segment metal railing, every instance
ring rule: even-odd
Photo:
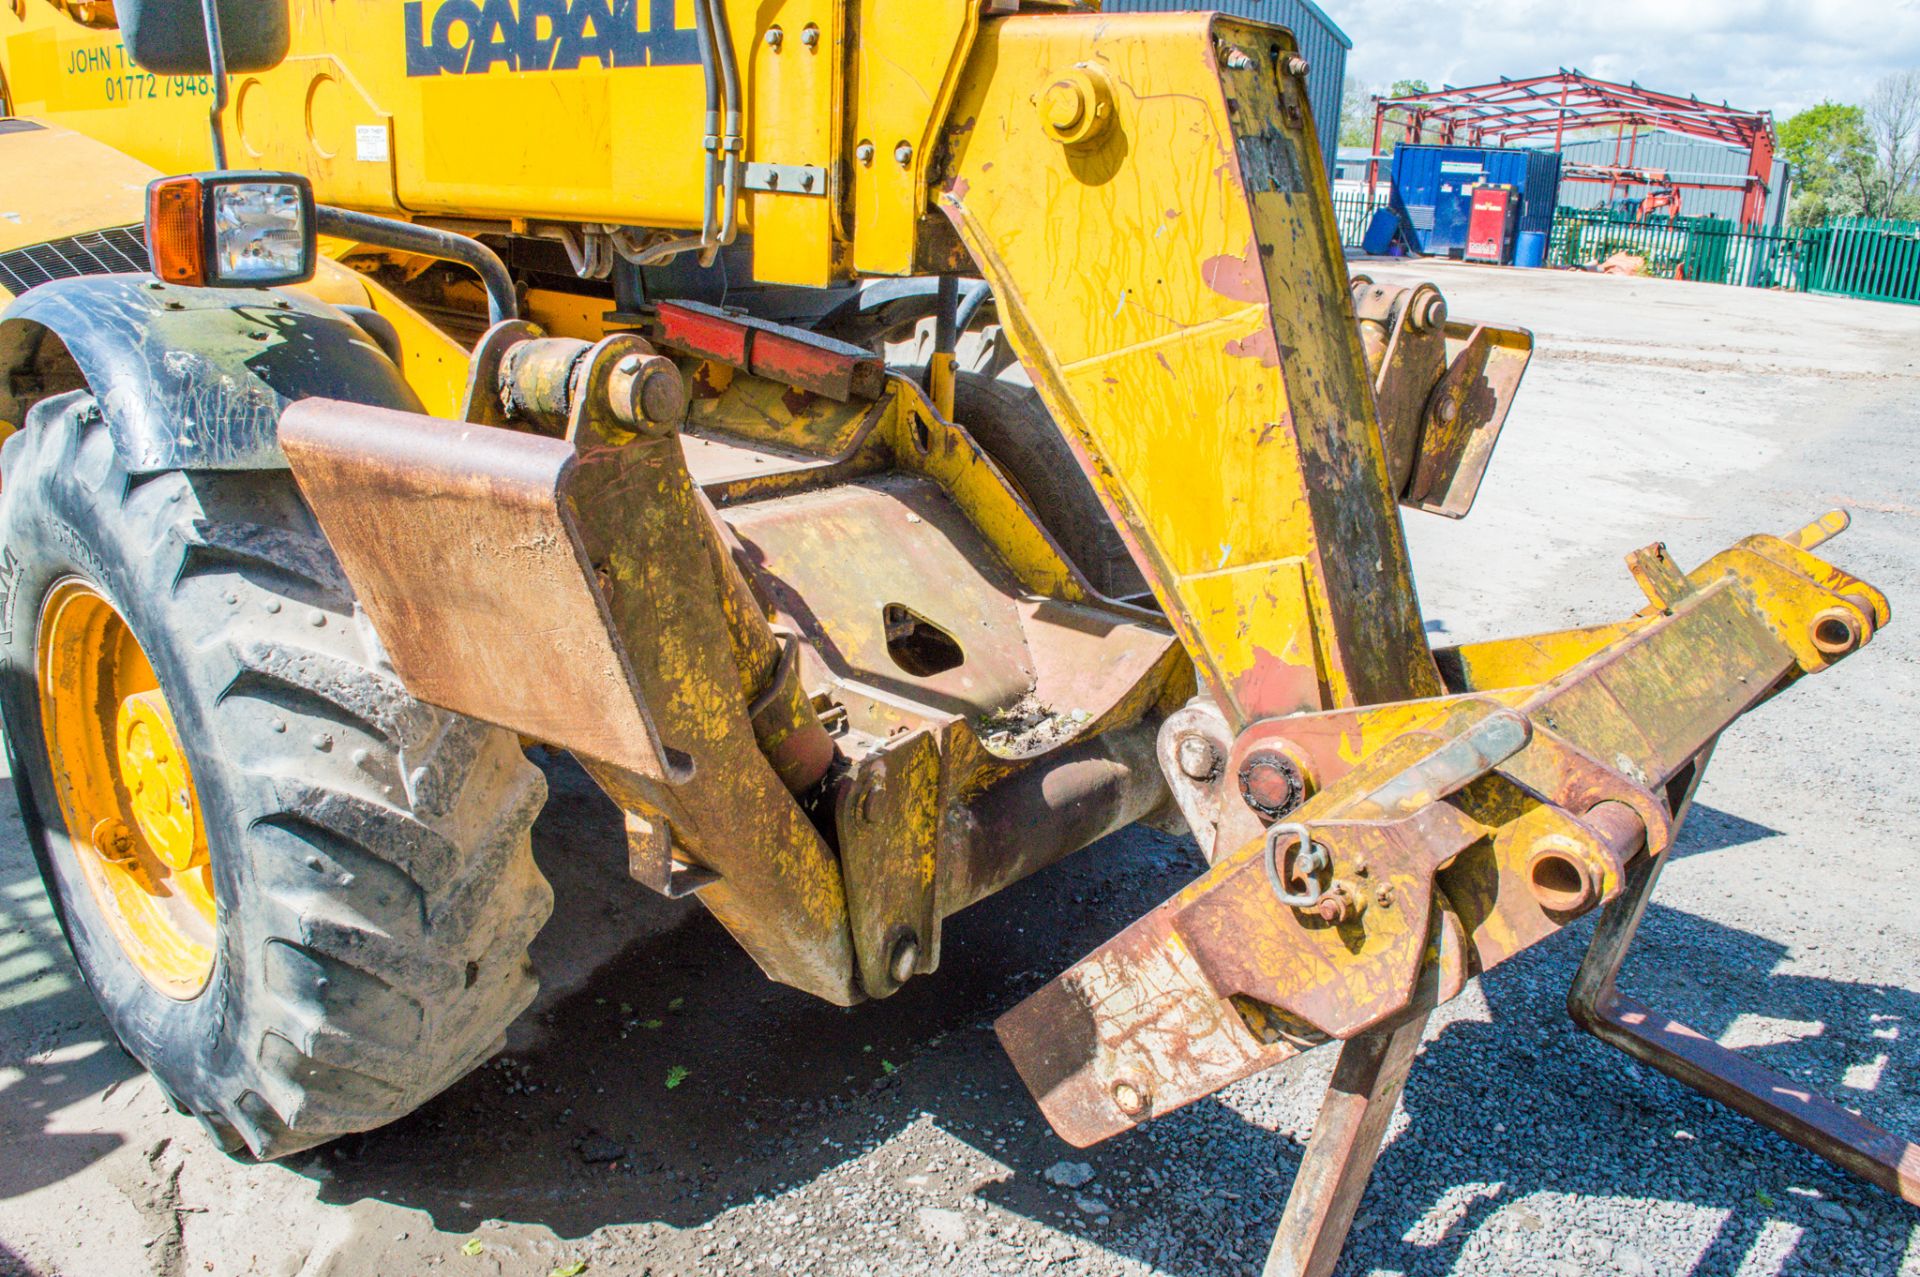
[[[1854,218],[1836,220],[1818,227],[1752,232],[1720,217],[1641,221],[1610,211],[1561,208],[1555,217],[1544,264],[1551,267],[1592,269],[1621,253],[1642,259],[1645,274],[1660,277],[1920,305],[1920,223]],[[1333,201],[1343,246],[1357,248],[1375,211],[1388,205],[1360,194],[1335,191]]]
[[[1343,246],[1356,248],[1360,246],[1366,228],[1376,211],[1387,206],[1385,198],[1370,199],[1363,193],[1344,192],[1335,190],[1332,197]]]
[[[1620,253],[1642,258],[1647,275],[1753,287],[1806,291],[1810,259],[1818,247],[1817,231],[1790,229],[1774,232],[1745,231],[1726,219],[1708,218],[1638,222],[1605,211],[1560,209],[1556,216],[1547,257],[1548,264],[1565,267],[1593,267]]]
[[[1813,261],[1806,287],[1818,293],[1920,305],[1920,223],[1850,218],[1837,220],[1817,229],[1821,242]]]

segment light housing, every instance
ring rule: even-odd
[[[190,286],[225,287],[268,287],[302,282],[313,277],[317,255],[315,204],[310,181],[300,174],[265,171],[223,171],[157,179],[148,186],[146,236],[151,272],[164,282]]]

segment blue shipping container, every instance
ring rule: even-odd
[[[1523,148],[1491,148],[1399,143],[1391,160],[1390,203],[1412,234],[1415,248],[1423,254],[1461,256],[1466,246],[1472,187],[1483,185],[1508,185],[1521,192],[1518,231],[1550,233],[1558,196],[1560,157],[1556,152]]]

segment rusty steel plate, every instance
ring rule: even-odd
[[[281,417],[280,439],[297,480],[404,683],[420,699],[645,775],[661,776],[660,747],[609,621],[592,569],[560,510],[561,493],[576,462],[575,446],[563,440],[318,398],[292,404]]]

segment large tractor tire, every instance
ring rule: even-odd
[[[546,791],[513,735],[415,701],[392,673],[287,473],[125,473],[92,396],[78,391],[41,402],[5,446],[0,565],[0,707],[23,817],[78,966],[119,1039],[181,1109],[197,1115],[228,1151],[273,1158],[404,1115],[486,1059],[537,990],[527,947],[551,911],[552,893],[531,858],[529,829]]]
[[[1063,551],[1096,590],[1114,599],[1142,599],[1148,589],[1125,543],[1071,449],[997,325],[987,323],[963,333],[956,345],[954,421],[968,432],[1007,477]],[[921,378],[932,348],[932,319],[923,319],[908,339],[886,344],[888,363],[911,368]]]

